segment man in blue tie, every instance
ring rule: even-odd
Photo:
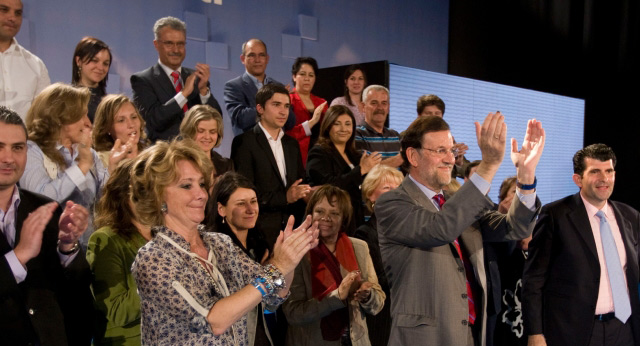
[[[636,345],[640,343],[640,303],[638,295],[638,235],[640,231],[640,213],[627,205],[609,200],[614,188],[616,157],[611,148],[603,144],[592,144],[578,151],[573,158],[574,173],[573,181],[580,189],[579,193],[564,198],[544,206],[535,227],[523,278],[523,308],[525,326],[530,345]]]

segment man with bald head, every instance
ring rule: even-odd
[[[15,38],[21,27],[23,11],[23,3],[19,0],[0,0],[0,104],[15,110],[24,121],[33,99],[37,94],[50,84],[50,80],[47,69],[42,60],[18,44]]]
[[[242,52],[240,59],[245,68],[245,73],[225,83],[224,99],[228,113],[231,117],[232,127],[235,136],[241,134],[247,130],[253,128],[257,122],[256,101],[255,97],[257,92],[262,86],[273,83],[282,84],[274,79],[266,76],[266,69],[269,62],[269,58],[266,45],[261,39],[253,38],[242,44]],[[295,123],[295,116],[291,111],[284,128],[289,130]]]

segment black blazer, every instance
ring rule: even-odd
[[[78,253],[72,263],[66,268],[62,267],[57,253],[58,223],[62,210],[59,206],[44,230],[40,254],[27,263],[27,277],[18,285],[4,255],[12,250],[4,236],[0,237],[0,301],[0,344],[13,345],[27,345],[31,344],[50,345],[90,345],[92,322],[92,300],[89,288],[90,280],[90,271],[83,252]],[[17,211],[15,244],[19,243],[22,226],[29,213],[52,200],[44,196],[20,189],[20,203]]]
[[[157,64],[143,71],[133,74],[130,79],[133,92],[134,101],[145,120],[149,139],[153,142],[157,140],[169,140],[178,135],[180,123],[184,117],[184,113],[181,107],[177,104],[173,98],[176,94],[173,84],[158,62]],[[201,103],[197,87],[188,98],[187,107],[190,108]],[[222,114],[221,108],[218,102],[213,95],[210,95],[207,104],[218,110]],[[186,82],[187,77],[194,73],[193,69],[182,67],[181,72],[182,82]]]
[[[336,149],[318,145],[314,145],[309,152],[307,162],[307,176],[311,186],[316,186],[326,184],[332,184],[348,192],[353,208],[353,213],[352,228],[346,232],[352,236],[355,229],[364,223],[364,213],[362,197],[360,186],[363,180],[359,165],[360,157],[349,158],[355,166],[352,170]]]
[[[533,238],[529,245],[529,256],[526,262],[523,277],[523,307],[526,335],[544,334],[548,345],[587,345],[592,332],[599,288],[600,268],[595,242],[584,204],[579,193],[548,204],[543,208],[534,230]],[[638,285],[639,275],[637,251],[638,237],[640,230],[640,214],[628,205],[608,200],[614,211],[623,240],[627,257],[626,274],[632,311],[630,319],[636,345],[640,343],[640,303],[638,295]]]
[[[295,139],[285,134],[282,138],[282,143],[286,166],[286,186],[282,180],[274,156],[266,136],[257,123],[252,129],[234,138],[232,145],[231,155],[236,171],[251,180],[257,189],[257,195],[260,207],[259,218],[255,228],[263,233],[270,246],[274,245],[275,239],[290,215],[294,215],[296,219],[296,225],[300,223],[304,213],[305,204],[302,200],[292,204],[287,203],[286,194],[287,190],[296,180],[304,178],[304,171],[298,143]]]

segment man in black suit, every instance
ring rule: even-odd
[[[290,102],[288,91],[285,87],[279,84],[267,84],[259,90],[256,96],[256,108],[260,121],[252,129],[234,138],[232,145],[231,157],[238,173],[242,174],[255,184],[257,191],[257,195],[260,207],[259,219],[256,224],[256,229],[262,233],[271,247],[276,241],[279,231],[283,229],[290,215],[296,216],[296,223],[300,222],[304,212],[305,203],[301,200],[311,192],[308,184],[301,184],[304,172],[299,146],[296,140],[284,133],[283,127],[287,120],[289,112]]]
[[[609,200],[614,187],[616,158],[611,148],[603,144],[593,144],[582,149],[575,154],[573,160],[574,171],[573,181],[580,188],[580,192],[551,203],[543,208],[533,233],[533,238],[529,245],[529,256],[526,263],[523,280],[523,307],[525,327],[529,340],[529,345],[640,345],[640,303],[638,295],[638,265],[637,248],[640,229],[640,213],[625,204]]]
[[[269,59],[266,45],[261,39],[253,38],[242,44],[242,52],[240,59],[245,68],[245,73],[225,83],[224,95],[224,99],[228,113],[231,118],[232,127],[234,136],[238,135],[253,128],[257,122],[256,101],[256,93],[262,86],[273,83],[282,84],[265,74]],[[295,114],[290,110],[288,119],[284,127],[286,131],[295,125]]]
[[[186,111],[193,106],[199,104],[207,104],[215,108],[222,114],[220,106],[209,89],[210,68],[207,64],[198,63],[195,70],[187,68],[181,66],[186,54],[186,27],[184,22],[174,17],[164,17],[156,21],[153,29],[155,37],[154,46],[158,53],[159,62],[146,70],[133,74],[130,79],[133,92],[134,100],[145,120],[149,139],[154,142],[158,140],[169,140],[178,135],[180,124]]]
[[[69,201],[63,211],[57,203],[46,197],[19,188],[16,184],[24,171],[27,157],[26,129],[18,113],[0,105],[0,231],[0,252],[2,256],[0,262],[0,343],[8,345],[89,345],[91,337],[92,318],[91,314],[90,271],[78,241],[88,224],[88,211],[82,206]]]

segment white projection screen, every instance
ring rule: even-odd
[[[515,169],[510,159],[510,138],[515,137],[520,146],[524,137],[527,120],[533,118],[540,120],[546,132],[546,146],[536,173],[538,181],[537,193],[543,205],[568,195],[576,193],[578,189],[572,180],[572,157],[583,145],[584,115],[584,100],[531,90],[422,70],[389,64],[390,107],[390,127],[402,133],[416,117],[417,99],[424,94],[436,94],[447,104],[444,118],[449,124],[456,142],[465,142],[469,147],[466,157],[470,160],[482,159],[477,144],[474,122],[481,122],[489,112],[501,111],[505,116],[508,127],[507,153],[500,169],[493,181],[489,197],[497,203],[500,184],[506,177],[515,175]]]

